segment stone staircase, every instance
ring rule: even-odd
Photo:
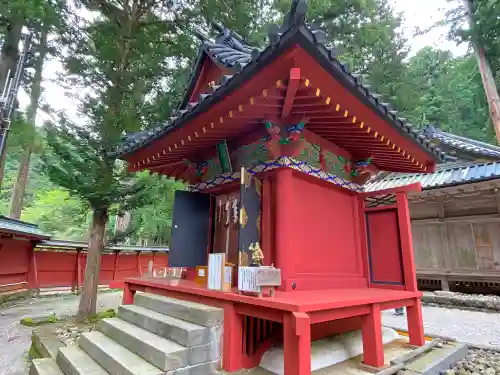
[[[158,375],[162,374],[175,375],[207,375],[215,373],[220,367],[222,340],[223,309],[151,294],[137,293],[133,305],[122,305],[118,311],[118,317],[105,319],[99,322],[95,331],[83,333],[75,345],[60,348],[55,358],[34,359],[29,375]]]

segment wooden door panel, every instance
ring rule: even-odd
[[[169,250],[169,267],[190,267],[203,266],[207,265],[207,261],[210,217],[211,199],[210,195],[196,192],[180,191],[176,191],[174,201],[174,210],[172,224],[172,231],[171,242]]]
[[[368,250],[370,273],[370,281],[374,284],[399,285],[404,285],[404,275],[402,257],[397,210],[385,210],[381,211],[374,211],[366,213],[366,219],[368,243]]]

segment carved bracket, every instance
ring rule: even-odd
[[[196,163],[188,161],[189,165],[189,171],[195,176],[197,180],[201,180],[208,170],[208,162],[205,161]]]
[[[303,121],[295,125],[285,126],[280,126],[268,120],[265,124],[268,133],[267,140],[267,148],[272,158],[276,158],[283,156],[293,157],[299,155],[302,151],[305,145],[303,138],[303,133],[305,125]]]

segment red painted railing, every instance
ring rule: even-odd
[[[38,249],[34,250],[31,242],[17,239],[10,239],[2,238],[0,242],[0,292],[22,289],[35,289],[59,287],[70,287],[76,291],[83,283],[87,255],[85,250],[65,249]],[[155,267],[164,267],[168,265],[168,252],[117,251],[101,255],[101,267],[99,275],[99,285],[108,285],[112,281],[121,281],[128,277],[140,276],[148,271],[148,263],[152,260]]]

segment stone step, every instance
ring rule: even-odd
[[[163,375],[165,372],[157,368],[100,332],[96,331],[90,331],[82,334],[78,340],[78,345],[111,375]]]
[[[174,317],[196,324],[208,327],[222,325],[223,321],[223,309],[197,303],[172,298],[163,296],[145,293],[136,293],[134,300],[134,304],[148,309]]]
[[[153,333],[119,318],[108,318],[101,321],[98,325],[98,330],[110,338],[119,343],[131,351],[162,370],[173,370],[178,368],[187,366],[189,362],[189,349],[176,343],[159,336]]]
[[[29,372],[29,375],[65,375],[58,366],[55,361],[51,358],[45,358],[41,359],[35,359],[32,361],[32,365]]]
[[[69,346],[60,348],[57,357],[57,363],[65,375],[108,375],[110,374],[106,371],[98,364],[86,353],[81,348],[76,345]]]
[[[124,305],[119,308],[118,313],[118,317],[128,322],[145,329],[155,334],[175,342],[186,347],[197,346],[207,344],[209,339],[209,329],[205,327],[182,320],[177,318],[153,311],[144,307],[133,305]]]

